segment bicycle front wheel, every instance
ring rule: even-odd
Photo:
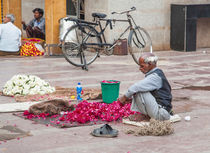
[[[152,54],[152,42],[150,37],[147,31],[144,29],[140,27],[136,27],[135,29],[131,30],[129,36],[128,41],[129,51],[133,58],[135,62],[139,65],[139,58],[142,54],[144,52],[151,52]]]
[[[65,35],[63,40],[62,43],[62,49],[65,59],[70,63],[75,66],[82,67],[86,65],[84,64],[88,65],[95,61],[95,60],[98,56],[99,52],[99,45],[101,42],[101,40],[99,36],[98,37],[98,33],[93,27],[86,25],[73,25],[68,31]]]

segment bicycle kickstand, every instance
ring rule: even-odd
[[[82,60],[84,64],[84,66],[82,66],[82,69],[88,71],[88,67],[86,61],[84,54],[83,52],[82,55]]]

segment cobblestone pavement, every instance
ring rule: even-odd
[[[128,135],[124,133],[125,129],[133,127],[119,123],[111,123],[112,127],[119,130],[119,136],[115,138],[99,138],[91,136],[90,133],[93,129],[102,126],[98,125],[61,129],[50,127],[38,124],[34,124],[28,120],[24,120],[9,113],[0,113],[0,125],[14,125],[26,131],[30,131],[33,136],[24,137],[19,140],[15,139],[5,142],[0,143],[0,153],[129,153],[138,153],[142,152],[147,153],[175,153],[179,152],[184,153],[210,152],[210,108],[210,49],[202,49],[195,52],[185,52],[169,51],[155,52],[159,57],[158,66],[163,69],[173,89],[173,104],[175,113],[178,113],[182,118],[181,122],[177,122],[173,126],[175,130],[174,134],[167,136],[138,136]],[[89,66],[89,71],[85,71],[80,68],[75,67],[71,65],[62,57],[16,57],[12,56],[8,57],[0,57],[0,90],[11,77],[16,74],[31,74],[36,75],[47,81],[53,86],[72,87],[76,87],[77,82],[81,82],[83,87],[100,87],[100,81],[110,79],[121,80],[120,93],[122,95],[131,84],[145,77],[138,69],[131,56],[126,56],[102,56]],[[9,97],[0,96],[0,104],[15,102],[13,98]],[[191,121],[185,121],[184,116],[191,115]]]

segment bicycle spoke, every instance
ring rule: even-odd
[[[98,57],[99,49],[99,44],[101,44],[101,41],[99,37],[97,37],[97,33],[93,28],[86,25],[81,25],[83,26],[74,25],[76,26],[71,27],[67,34],[64,37],[64,42],[62,46],[62,50],[67,61],[76,66],[81,66],[82,68],[85,64],[86,63],[87,65],[91,63]],[[81,56],[85,55],[84,56],[84,57]],[[84,61],[85,59],[85,63]]]

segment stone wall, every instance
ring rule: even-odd
[[[138,25],[145,28],[149,33],[151,37],[153,42],[153,46],[154,50],[170,50],[170,5],[174,3],[177,4],[209,4],[210,0],[85,0],[85,16],[86,20],[92,20],[91,13],[94,12],[101,12],[106,14],[110,18],[126,18],[122,15],[112,15],[111,12],[116,11],[120,11],[128,9],[134,6],[138,9],[134,12],[132,12],[132,16],[133,16]],[[206,18],[207,19],[199,19],[197,23],[197,48],[210,47],[210,19]],[[126,27],[126,24],[120,23],[116,23],[114,30],[105,32],[108,37],[110,42],[111,41],[116,38],[119,33]]]

